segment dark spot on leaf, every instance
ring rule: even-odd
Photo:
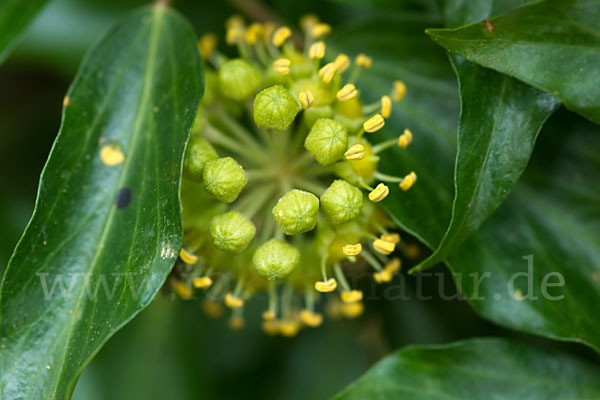
[[[115,204],[118,209],[122,209],[128,206],[131,202],[132,198],[132,194],[130,189],[128,188],[121,188],[118,192],[115,199]]]

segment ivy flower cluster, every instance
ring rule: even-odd
[[[385,175],[377,170],[385,150],[395,146],[405,150],[414,138],[407,128],[397,138],[372,145],[369,137],[383,129],[395,103],[401,101],[407,91],[404,82],[395,81],[387,94],[373,103],[363,103],[357,81],[362,71],[371,68],[373,61],[368,55],[359,54],[352,59],[347,54],[332,54],[324,41],[332,28],[311,15],[300,19],[304,40],[302,48],[294,44],[299,37],[289,27],[254,23],[248,25],[237,15],[226,21],[226,43],[237,47],[239,58],[228,58],[216,50],[216,35],[208,34],[199,38],[199,50],[205,62],[205,92],[185,153],[182,198],[184,218],[184,247],[169,282],[173,291],[187,300],[199,290],[206,291],[203,308],[210,315],[220,315],[226,307],[232,310],[229,324],[234,330],[244,327],[243,306],[258,293],[265,292],[268,300],[262,315],[264,332],[293,336],[303,327],[316,327],[324,321],[320,309],[327,309],[330,315],[352,318],[361,314],[363,293],[350,285],[343,268],[352,262],[368,265],[376,283],[389,282],[401,267],[401,260],[393,255],[400,243],[400,237],[377,203],[386,198],[391,190],[409,190],[418,179],[414,171],[400,177]],[[321,307],[318,301],[324,297],[331,298],[326,307]]]

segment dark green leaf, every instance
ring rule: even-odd
[[[88,54],[66,98],[62,126],[42,175],[34,215],[12,258],[3,280],[1,295],[1,365],[0,388],[4,398],[68,398],[81,371],[108,338],[149,303],[163,283],[177,257],[181,244],[182,227],[179,200],[179,183],[183,150],[194,119],[202,89],[201,65],[192,28],[179,16],[161,5],[131,13],[114,27]],[[109,167],[99,155],[109,145],[120,145],[125,160],[120,164]]]
[[[0,4],[0,63],[4,60],[14,45],[16,39],[21,32],[32,20],[46,3],[48,0],[3,0]]]
[[[469,60],[515,77],[533,86],[550,93],[561,99],[567,107],[600,124],[600,69],[597,62],[600,57],[600,32],[597,27],[600,16],[600,3],[595,0],[547,0],[519,8],[485,22],[481,22],[455,29],[434,29],[427,31],[433,40],[453,52],[461,55]]]
[[[339,400],[366,399],[440,400],[444,399],[495,400],[535,399],[546,400],[573,400],[596,399],[600,397],[600,369],[593,365],[566,354],[551,352],[502,339],[474,339],[441,346],[411,347],[398,351],[377,364],[358,380],[349,386],[334,398]]]

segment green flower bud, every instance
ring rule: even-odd
[[[225,251],[238,253],[245,250],[255,235],[256,231],[254,224],[239,213],[240,212],[232,211],[217,216],[213,218],[211,223],[210,232],[214,246],[221,250]]]
[[[285,234],[290,235],[298,234],[312,230],[316,225],[319,206],[319,201],[317,197],[311,193],[300,190],[294,189],[283,196],[278,202],[272,211],[273,216]]]
[[[220,91],[225,97],[237,100],[242,100],[246,98],[256,91],[261,82],[261,74],[252,65],[241,59],[234,59],[224,63],[219,70],[218,76]]]
[[[299,262],[300,258],[300,252],[293,246],[276,239],[271,239],[259,247],[255,252],[253,256],[253,263],[259,274],[271,280],[285,277],[292,272]]]
[[[208,162],[204,165],[203,180],[206,189],[214,195],[218,199],[229,204],[234,201],[247,183],[247,178],[243,170],[242,166],[238,164],[235,160],[230,157],[224,157]]]
[[[313,106],[303,111],[304,120],[307,128],[311,129],[318,119],[325,118],[331,118],[333,114],[332,108],[329,106],[325,106],[317,107]]]
[[[363,198],[362,192],[359,189],[343,180],[335,180],[323,194],[321,197],[321,206],[328,220],[333,224],[341,224],[352,220],[359,216],[361,210]]]
[[[260,92],[256,97],[254,103],[254,117],[255,123],[259,126],[271,129],[284,130],[288,128],[301,108],[299,103],[290,93],[285,87],[279,85],[275,85]]]
[[[204,167],[207,162],[217,159],[218,155],[216,151],[206,139],[195,136],[191,136],[187,146],[184,159],[183,170],[185,176],[192,180],[201,181]]]
[[[348,146],[347,131],[344,125],[339,122],[329,119],[319,119],[312,127],[305,141],[305,147],[321,165],[328,165],[337,161],[342,158]]]

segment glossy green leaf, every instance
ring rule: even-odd
[[[47,0],[3,0],[0,4],[0,63],[6,58],[11,49],[15,45],[15,40],[23,30],[33,19],[42,8],[46,4]]]
[[[550,93],[561,99],[566,106],[595,122],[600,124],[600,69],[597,64],[600,57],[600,31],[598,31],[598,20],[600,16],[600,3],[595,0],[547,0],[519,8],[485,22],[481,22],[454,29],[432,29],[428,31],[432,39],[449,50],[479,64],[515,77],[533,86]]]
[[[471,340],[438,346],[413,346],[396,352],[377,364],[358,380],[333,398],[339,400],[366,399],[440,400],[444,399],[495,400],[535,399],[546,400],[579,400],[600,398],[600,370],[597,366],[560,352],[552,352],[503,339],[488,338]]]
[[[81,371],[106,340],[150,302],[165,280],[179,252],[182,232],[179,190],[182,156],[202,90],[201,64],[192,28],[178,15],[159,4],[130,14],[113,27],[87,56],[66,98],[61,129],[42,175],[34,215],[16,249],[3,279],[0,303],[1,370],[0,389],[5,399],[68,398]]]
[[[450,59],[459,80],[461,104],[461,112],[458,129],[458,148],[455,167],[455,194],[451,221],[446,233],[433,255],[412,270],[428,268],[442,261],[490,216],[503,201],[526,167],[532,152],[538,134],[543,124],[560,103],[555,97],[508,76],[472,63],[459,56],[451,55]],[[475,20],[480,20],[493,13],[502,11],[502,6],[512,6],[514,2],[481,1],[464,4],[461,0],[448,3],[463,3],[462,7],[453,6],[446,12],[450,24],[462,24]]]

